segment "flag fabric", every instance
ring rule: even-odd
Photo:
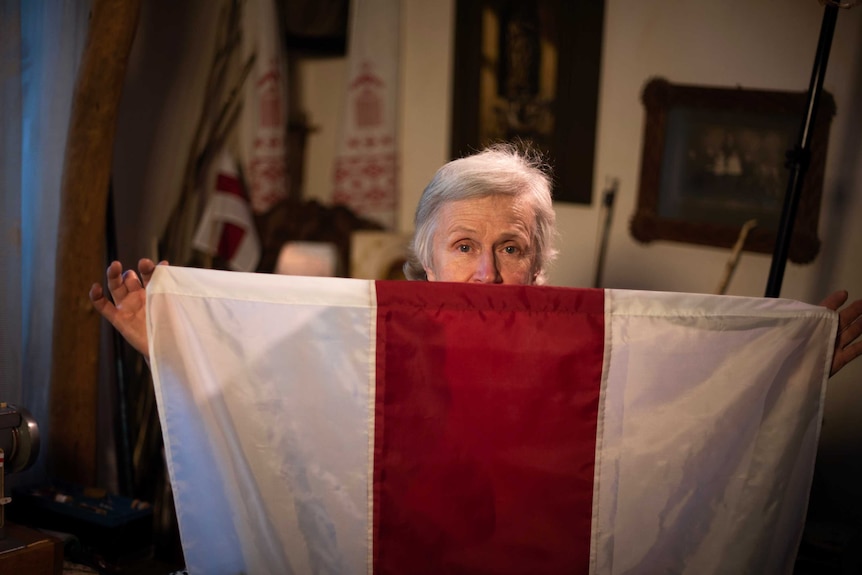
[[[333,204],[348,206],[357,214],[377,222],[389,229],[395,228],[398,205],[397,173],[398,167],[397,125],[400,12],[400,0],[355,0],[351,3],[351,17],[347,63],[348,71],[345,104],[334,168]]]
[[[243,27],[242,44],[243,62],[254,53],[255,57],[253,68],[243,86],[243,103],[239,125],[239,142],[241,153],[241,161],[248,178],[249,192],[253,212],[257,214],[265,213],[288,195],[288,179],[286,133],[287,127],[287,69],[281,41],[278,13],[274,0],[248,0],[243,3]]]
[[[837,322],[835,312],[787,300],[635,291],[364,280],[248,274],[159,266],[146,292],[150,357],[184,552],[189,573],[490,573],[791,573],[804,521]]]
[[[208,199],[192,241],[193,247],[210,256],[217,255],[227,262],[231,270],[249,272],[256,270],[261,256],[261,249],[256,227],[248,200],[234,160],[230,154],[222,152],[215,170],[213,191]]]

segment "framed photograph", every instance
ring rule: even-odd
[[[745,223],[756,219],[756,226],[747,233],[744,250],[772,254],[790,174],[786,165],[788,156],[797,145],[807,102],[807,93],[696,86],[673,84],[663,79],[651,79],[644,88],[642,98],[646,113],[637,207],[629,228],[633,236],[640,241],[666,240],[729,248],[735,244]],[[813,261],[819,250],[818,225],[829,130],[835,111],[834,99],[828,92],[822,92],[811,135],[811,150],[789,251],[789,259],[797,264]]]
[[[454,62],[451,158],[462,157],[495,142],[508,141],[528,142],[543,153],[554,171],[554,201],[591,204],[604,7],[604,0],[577,1],[561,0],[457,0]]]

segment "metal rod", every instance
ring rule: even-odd
[[[134,472],[131,459],[128,396],[128,388],[126,378],[127,372],[124,359],[124,343],[118,331],[112,328],[112,340],[115,363],[117,420],[115,429],[118,479],[120,490],[123,495],[131,496],[134,492]],[[108,203],[106,215],[106,236],[107,258],[109,263],[118,258],[116,223],[114,209],[114,189],[111,181],[108,196]]]
[[[593,283],[593,287],[597,288],[601,287],[608,242],[614,208],[614,202],[616,194],[618,190],[619,182],[618,178],[612,178],[603,194],[602,203],[604,211],[604,217],[600,233],[600,238],[598,246],[598,252]]]
[[[824,9],[824,14],[808,92],[807,105],[800,132],[799,143],[788,155],[788,166],[790,174],[766,288],[765,297],[779,297],[799,201],[810,154],[810,142],[824,79],[835,26],[837,19],[838,6],[828,4]]]

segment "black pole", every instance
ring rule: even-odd
[[[788,166],[790,173],[766,290],[765,297],[779,297],[797,209],[810,156],[810,143],[817,110],[822,89],[838,11],[838,6],[830,4],[825,7],[817,49],[808,92],[807,105],[800,132],[799,141],[795,148],[788,152]]]
[[[615,197],[618,190],[618,179],[614,178],[609,184],[603,194],[602,203],[605,213],[604,221],[602,225],[601,236],[594,277],[593,286],[595,288],[601,287],[603,273],[613,213]]]
[[[112,340],[115,359],[117,403],[116,445],[118,480],[121,493],[128,496],[133,495],[134,483],[134,475],[131,452],[130,439],[128,396],[126,381],[126,370],[124,360],[124,344],[118,330],[112,329]],[[109,263],[118,259],[117,239],[114,209],[114,194],[112,181],[109,185],[108,203],[106,215],[106,238],[107,258]]]

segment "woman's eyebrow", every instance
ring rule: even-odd
[[[531,235],[527,229],[523,229],[519,226],[514,226],[514,227],[505,229],[501,231],[497,236],[501,239],[523,239],[530,240]]]
[[[462,233],[476,233],[476,228],[460,224],[447,229],[446,232],[447,234]]]

